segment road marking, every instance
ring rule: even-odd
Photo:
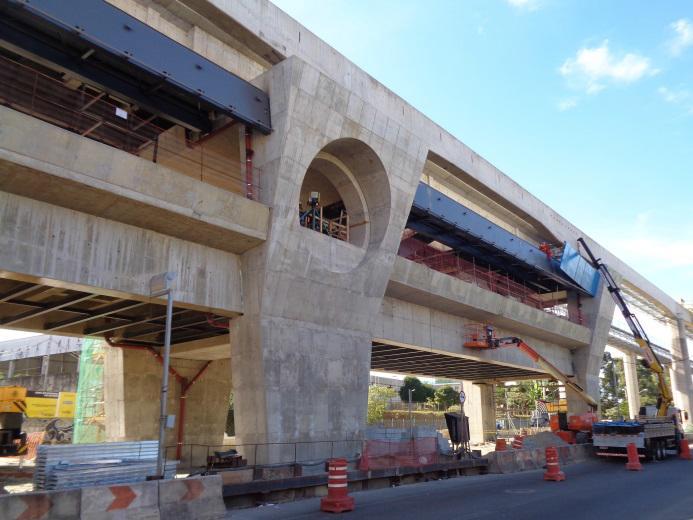
[[[536,492],[536,490],[535,489],[525,488],[516,488],[514,489],[507,489],[506,488],[505,493],[512,494],[531,494]]]

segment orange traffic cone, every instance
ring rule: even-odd
[[[326,497],[322,498],[320,505],[321,511],[328,512],[339,513],[347,511],[352,511],[354,508],[354,498],[348,495],[347,470],[347,460],[342,458],[337,459],[330,459],[328,463],[328,493]]]
[[[521,435],[515,435],[511,446],[512,446],[513,449],[518,449],[518,450],[523,448],[524,437]]]
[[[689,460],[693,460],[693,456],[691,454],[689,445],[688,440],[684,438],[685,439],[681,439],[680,444],[680,458],[682,459]]]
[[[495,447],[495,451],[504,451],[507,449],[507,445],[506,440],[502,438],[498,438],[496,441]]]
[[[547,469],[544,475],[544,480],[551,481],[561,481],[565,480],[565,475],[560,469],[558,459],[558,453],[556,447],[547,447],[545,451]]]
[[[642,471],[642,464],[640,463],[639,456],[637,449],[634,443],[629,443],[627,446],[628,461],[626,465],[626,470],[638,471]]]

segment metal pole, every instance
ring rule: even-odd
[[[167,424],[167,415],[168,393],[171,337],[171,333],[173,309],[173,303],[172,284],[177,274],[170,272],[166,272],[155,276],[150,281],[150,293],[152,297],[159,297],[165,294],[167,298],[166,305],[166,312],[165,335],[163,351],[163,356],[162,379],[160,401],[159,436],[159,447],[157,459],[157,477],[163,479],[164,475],[166,454],[165,447],[165,432]]]
[[[169,379],[170,350],[171,336],[171,327],[173,308],[173,297],[171,289],[167,289],[167,294],[166,315],[165,336],[163,358],[163,369],[161,391],[160,413],[159,436],[159,454],[157,462],[157,474],[164,479],[165,453],[165,434],[167,419],[168,389]]]

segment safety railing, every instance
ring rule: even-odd
[[[140,117],[124,103],[117,102],[106,94],[86,87],[79,82],[62,79],[5,57],[0,57],[0,104],[4,105],[75,133],[125,151],[205,182],[250,198],[259,198],[258,169],[254,169],[247,176],[247,165],[223,152],[233,149],[225,129],[221,128],[211,134],[196,141],[189,139],[184,128],[176,125],[157,126],[155,120],[164,124],[164,120],[152,115],[144,119]],[[237,142],[233,148],[239,150]]]
[[[423,245],[412,251],[400,251],[401,256],[435,270],[522,303],[556,316],[573,321],[565,302],[553,298],[547,294],[539,294],[524,285],[514,280],[507,274],[493,270],[489,266],[481,265],[473,261],[468,261],[460,257],[453,251],[446,251],[442,252],[428,245]]]
[[[329,440],[325,441],[313,441],[274,443],[255,443],[214,445],[192,444],[184,444],[182,450],[182,456],[179,462],[178,469],[179,473],[187,471],[200,470],[206,466],[209,457],[214,456],[215,452],[224,452],[232,449],[237,451],[244,460],[244,465],[249,466],[300,464],[312,465],[333,457],[346,457],[350,460],[357,460],[362,451],[362,440]],[[176,445],[166,447],[166,460],[176,460]]]
[[[294,476],[324,472],[324,462],[328,459],[336,457],[345,457],[354,467],[393,468],[434,463],[439,453],[437,437],[428,436],[410,439],[392,440],[367,439],[363,440],[319,441],[276,443],[209,445],[197,444],[187,444],[183,446],[183,455],[178,463],[177,474],[199,473],[206,470],[209,458],[214,456],[216,452],[225,452],[232,449],[236,450],[242,459],[242,463],[232,468],[251,468],[262,473],[261,479],[274,478],[286,478],[287,470]],[[166,460],[175,461],[176,445],[166,447]],[[219,465],[216,470],[222,469]]]

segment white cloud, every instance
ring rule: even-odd
[[[687,19],[682,18],[672,23],[670,26],[674,31],[676,33],[674,38],[670,42],[670,49],[673,55],[680,55],[687,47],[693,46],[693,24]]]
[[[562,111],[567,111],[577,106],[577,99],[575,98],[568,98],[562,100],[558,102],[557,107],[559,111],[564,112]]]
[[[512,6],[519,9],[524,9],[529,11],[533,11],[537,10],[540,6],[539,0],[506,0],[507,3]]]
[[[600,46],[591,48],[585,47],[579,49],[574,57],[567,59],[559,69],[560,74],[568,80],[575,86],[590,94],[594,94],[606,88],[608,84],[627,84],[635,82],[645,77],[657,74],[658,70],[653,68],[649,58],[635,53],[626,53],[618,56],[611,52],[608,40],[604,40]]]
[[[685,101],[690,98],[690,93],[686,90],[672,90],[664,86],[658,88],[658,92],[661,96],[666,102],[671,103],[678,104]]]
[[[662,86],[657,89],[658,94],[662,97],[662,99],[668,103],[682,107],[685,113],[689,115],[693,115],[693,94],[688,89],[681,89],[673,90],[665,86]]]
[[[608,240],[602,240],[603,244],[616,255],[676,298],[683,297],[690,300],[693,288],[693,220],[686,215],[673,227],[663,212],[646,211],[637,215],[631,225],[607,231]]]

